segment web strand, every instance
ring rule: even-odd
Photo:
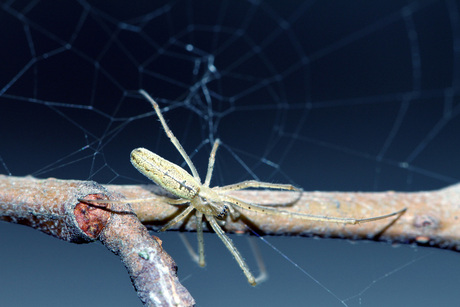
[[[247,180],[290,184],[308,190],[376,191],[387,190],[417,191],[444,187],[460,181],[460,11],[457,1],[387,1],[380,3],[332,3],[328,6],[320,1],[288,2],[251,0],[205,2],[184,0],[125,4],[77,0],[62,2],[30,1],[4,1],[0,6],[0,20],[2,25],[0,59],[0,173],[17,176],[28,175],[69,179],[94,180],[101,183],[142,184],[147,182],[129,165],[129,153],[133,148],[144,147],[185,168],[186,164],[170,143],[149,104],[139,97],[138,90],[143,87],[158,102],[166,121],[202,176],[206,173],[209,154],[215,141],[221,139],[221,145],[216,157],[211,186],[222,186]],[[292,297],[283,298],[285,304],[325,302],[372,305],[384,295],[389,305],[402,301],[421,302],[431,298],[415,289],[386,288],[386,282],[394,284],[401,279],[413,280],[419,270],[434,278],[426,282],[434,289],[441,285],[445,296],[435,295],[437,304],[447,305],[460,299],[451,286],[459,284],[456,262],[444,254],[425,254],[419,250],[388,248],[382,252],[391,262],[382,273],[365,272],[357,282],[358,290],[336,285],[336,277],[322,278],[310,264],[314,255],[333,254],[360,260],[351,265],[344,261],[339,270],[357,270],[376,258],[385,263],[376,253],[363,257],[365,247],[355,246],[357,251],[352,254],[344,246],[304,251],[299,261],[291,251],[306,242],[303,238],[290,247],[288,243],[277,244],[277,250],[286,255],[294,255],[286,267],[266,257],[270,280],[252,293],[236,285],[229,286],[222,301],[249,305],[262,296],[275,305],[271,284],[278,292],[294,291]],[[221,283],[224,269],[236,269],[229,258],[225,268],[209,265],[204,273],[181,263],[181,270],[188,270],[190,284],[202,292],[202,273]],[[324,291],[320,295],[303,287],[307,275],[314,276]],[[46,298],[37,298],[36,305],[50,304],[50,293],[43,292]],[[297,280],[292,272],[283,276],[283,271],[292,269],[293,264],[302,277]],[[244,292],[246,301],[238,301],[231,295]],[[14,241],[2,244],[9,251],[15,248]],[[26,257],[31,250],[16,250],[16,254]],[[198,301],[207,304],[208,290]],[[74,253],[63,251],[70,263]],[[4,293],[15,292],[1,283]],[[24,246],[35,246],[38,241],[24,242]],[[328,272],[328,262],[322,262],[323,272]],[[62,289],[65,294],[78,302],[78,298]],[[21,262],[32,264],[36,257]],[[7,254],[0,261],[11,262]],[[14,229],[0,233],[20,233]],[[442,277],[437,270],[450,273]]]

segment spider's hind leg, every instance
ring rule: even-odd
[[[197,263],[199,266],[204,267],[205,265],[204,246],[203,225],[202,226],[203,218],[202,220],[203,215],[200,211],[196,211],[196,227],[198,243],[198,253],[196,252],[195,251],[187,238],[184,234],[180,233],[179,235],[187,251],[191,257],[193,261]]]
[[[247,278],[249,283],[254,286],[257,284],[256,280],[250,271],[250,269],[237,249],[230,238],[226,235],[222,229],[218,224],[214,216],[206,215],[206,217],[210,224],[213,229],[225,245],[235,258],[237,262]]]
[[[257,284],[259,284],[267,280],[268,278],[268,272],[266,268],[264,260],[256,241],[254,237],[253,238],[252,236],[247,238],[252,251],[256,260],[259,270],[259,274],[255,279]]]

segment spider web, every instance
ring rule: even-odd
[[[194,162],[203,177],[211,145],[216,138],[221,139],[212,186],[250,179],[294,184],[308,190],[378,191],[387,190],[419,191],[437,189],[460,181],[460,13],[457,1],[366,1],[347,3],[340,1],[163,1],[112,2],[62,1],[1,1],[0,21],[0,172],[11,175],[95,180],[102,183],[131,184],[148,182],[128,162],[131,149],[144,146],[173,162],[185,165],[163,132],[149,104],[136,93],[142,87],[157,100],[170,127]],[[206,236],[207,268],[199,269],[189,258],[175,233],[161,235],[165,248],[179,265],[179,276],[201,306],[261,305],[266,306],[292,305],[353,306],[451,305],[458,300],[459,268],[457,254],[447,251],[372,243],[351,244],[345,241],[298,238],[264,238],[275,247],[261,244],[271,279],[252,289],[229,254],[213,233]],[[1,301],[7,305],[62,305],[62,299],[75,305],[140,305],[117,258],[97,245],[77,246],[59,241],[23,227],[1,223],[1,260],[4,266],[0,284]],[[244,239],[231,236],[252,267],[256,268]]]

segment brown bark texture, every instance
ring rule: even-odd
[[[177,279],[175,262],[163,250],[159,239],[150,235],[145,226],[157,230],[186,207],[168,204],[168,194],[155,185],[99,185],[93,182],[53,179],[36,179],[32,177],[16,177],[0,175],[0,220],[26,225],[69,242],[82,243],[99,240],[114,253],[120,256],[129,273],[141,301],[147,306],[194,306],[194,300]],[[363,239],[396,243],[417,244],[460,251],[460,183],[440,190],[406,193],[393,191],[374,193],[350,192],[303,192],[299,199],[291,205],[276,206],[299,198],[297,192],[249,190],[235,191],[230,194],[247,202],[279,207],[283,210],[306,214],[360,219],[383,215],[406,208],[404,214],[377,221],[354,225],[303,220],[285,215],[268,215],[242,209],[237,217],[228,217],[222,222],[225,232],[246,233],[254,231],[261,235],[290,235],[344,238],[356,240]],[[192,231],[196,229],[195,218],[191,216],[173,226],[172,230]],[[83,198],[96,200],[100,199],[119,200],[148,199],[148,201],[125,203],[102,203],[94,204],[78,201]]]
[[[150,235],[148,231],[138,219],[128,203],[93,205],[78,201],[81,199],[120,199],[121,195],[111,192],[102,186],[92,182],[68,180],[49,179],[41,180],[30,177],[16,177],[0,175],[0,220],[26,225],[63,240],[75,243],[84,243],[99,240],[110,250],[119,256],[127,269],[139,297],[145,306],[193,306],[195,302],[187,290],[180,283],[177,277],[177,268],[172,258],[162,249],[161,240]]]
[[[387,241],[393,243],[416,244],[460,251],[460,183],[439,190],[416,192],[397,192],[393,191],[379,192],[304,192],[299,200],[292,205],[277,207],[283,210],[307,214],[335,217],[354,218],[358,219],[384,215],[406,208],[407,209],[402,215],[381,220],[354,225],[316,221],[307,221],[291,217],[267,215],[241,209],[242,216],[235,220],[227,218],[224,228],[226,232],[247,233],[253,230],[260,234],[328,237],[361,240]],[[107,186],[108,189],[122,193],[127,199],[151,198],[150,202],[132,203],[133,209],[141,221],[153,229],[157,229],[181,211],[183,207],[169,205],[156,186],[134,186]],[[296,198],[296,192],[243,190],[232,192],[231,195],[250,203],[262,204],[271,206],[289,201]],[[189,231],[194,231],[196,226],[193,217],[183,222],[177,224],[171,229]]]

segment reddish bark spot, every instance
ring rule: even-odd
[[[94,239],[96,239],[106,225],[110,217],[111,212],[105,209],[109,207],[107,203],[95,203],[93,204],[89,203],[79,202],[76,206],[74,210],[75,217],[80,228],[85,234]],[[107,199],[106,195],[100,194],[89,194],[84,199],[89,201],[92,200],[96,200]]]

